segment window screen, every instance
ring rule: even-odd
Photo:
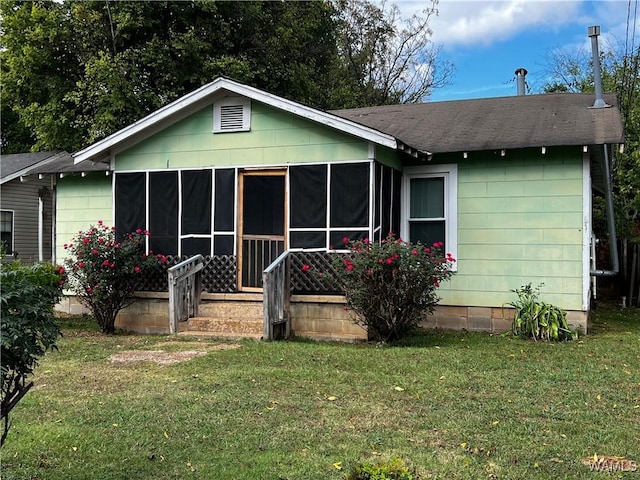
[[[331,216],[330,227],[368,227],[369,217],[369,188],[370,184],[369,173],[369,163],[354,163],[355,164],[332,165],[331,173],[330,212]]]
[[[327,197],[326,193],[327,185],[327,165],[318,165],[316,166],[302,166],[292,167],[289,169],[290,193],[290,212],[291,218],[290,223],[292,228],[326,228]]]
[[[214,230],[217,232],[234,230],[234,222],[235,182],[235,171],[232,169],[221,169],[215,171],[215,193]]]
[[[146,209],[145,205],[146,191],[146,175],[143,173],[126,173],[115,175],[115,219],[117,239],[121,241],[125,234],[132,232],[139,228],[146,229]]]
[[[211,206],[212,184],[212,174],[211,170],[204,170],[200,171],[182,171],[182,235],[197,234],[211,234]],[[210,247],[206,252],[210,252]]]
[[[150,237],[149,244],[152,251],[166,255],[176,255],[178,251],[178,172],[151,172],[149,176],[149,225]]]
[[[198,254],[206,255],[210,255],[211,249],[211,238],[186,238],[181,240],[181,254],[184,256],[190,256]]]

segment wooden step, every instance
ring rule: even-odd
[[[248,318],[222,317],[207,317],[201,316],[199,317],[191,318],[187,321],[178,323],[178,333],[184,335],[193,334],[199,336],[216,336],[230,338],[261,338],[263,334],[263,324],[262,319]]]

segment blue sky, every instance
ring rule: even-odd
[[[630,5],[632,29],[634,9],[640,13],[636,0],[603,0],[591,1],[569,0],[497,0],[493,1],[441,0],[437,7],[440,14],[431,21],[434,43],[441,47],[441,58],[455,64],[455,75],[451,85],[434,91],[431,101],[515,95],[516,91],[514,70],[519,67],[525,67],[529,72],[526,78],[530,93],[538,93],[548,77],[546,65],[550,52],[556,49],[572,52],[582,49],[589,55],[591,51],[587,30],[592,24],[601,26],[600,47],[624,45],[625,37],[630,39],[631,30],[627,36],[627,14]],[[399,0],[397,4],[405,18],[431,4],[425,1]],[[636,26],[635,45],[640,44],[640,24]]]

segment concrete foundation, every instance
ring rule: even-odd
[[[367,341],[367,331],[352,321],[351,313],[344,310],[344,300],[343,296],[318,295],[293,295],[290,302],[291,330],[293,335],[321,340],[346,341]],[[238,333],[253,331],[249,324],[262,323],[262,294],[240,294],[203,294],[197,319],[191,319],[195,330],[206,330],[208,325],[219,324],[209,329],[213,332],[218,331],[221,324],[231,329],[238,325]],[[513,316],[513,309],[496,307],[450,306],[436,306],[435,313],[421,321],[419,325],[424,328],[433,328],[501,333],[510,329]],[[137,302],[120,312],[116,320],[116,328],[142,334],[169,334],[168,293],[137,293]],[[69,314],[89,313],[73,296],[66,296],[55,308]],[[587,330],[588,312],[568,311],[567,316],[570,325],[585,334]]]

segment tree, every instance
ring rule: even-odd
[[[64,269],[46,264],[25,266],[16,261],[9,264],[0,264],[0,276],[2,287],[0,294],[0,332],[1,344],[0,348],[2,385],[0,393],[0,421],[5,422],[0,440],[0,447],[4,444],[10,428],[9,415],[11,411],[26,394],[34,384],[27,380],[38,364],[40,358],[49,350],[57,350],[56,341],[60,334],[60,329],[55,317],[53,307],[60,300],[64,278]]]
[[[222,75],[319,109],[330,109],[418,101],[428,96],[432,89],[445,84],[452,73],[450,64],[439,62],[438,49],[432,45],[429,18],[436,13],[435,0],[423,15],[404,20],[400,18],[398,7],[377,6],[367,0],[311,2],[248,1],[244,2],[184,1],[160,1],[66,0],[61,2],[1,0],[0,71],[3,80],[0,95],[1,144],[3,153],[62,149],[73,152],[108,135]]]
[[[75,151],[129,124],[221,75],[230,77],[283,96],[314,104],[326,104],[326,85],[322,82],[329,74],[336,50],[333,34],[332,6],[324,2],[269,2],[153,1],[127,2],[99,1],[29,2],[4,0],[1,5],[2,25],[0,44],[0,56],[3,82],[0,97],[2,108],[2,153],[23,151],[28,144],[31,150],[60,149]]]
[[[614,204],[617,234],[622,240],[640,243],[640,79],[638,75],[640,63],[640,46],[631,51],[628,42],[625,46],[621,44],[605,49],[601,56],[603,90],[617,94],[621,109],[625,136],[624,152],[614,154],[611,179],[614,196]],[[585,51],[572,52],[560,51],[551,54],[547,62],[550,81],[544,87],[545,92],[567,91],[572,92],[594,92],[594,87],[590,54]],[[596,198],[594,202],[594,226],[607,225],[603,219],[604,205]],[[605,237],[607,232],[603,229],[595,233],[600,237]]]
[[[91,311],[102,332],[110,334],[115,332],[115,323],[118,312],[133,303],[138,280],[168,261],[162,254],[145,254],[145,238],[149,233],[140,229],[133,233],[125,234],[122,241],[117,241],[115,230],[99,222],[97,226],[92,226],[86,231],[80,231],[73,239],[71,244],[65,244],[65,248],[71,255],[64,261],[68,271],[68,287],[76,294],[79,301]]]
[[[453,65],[439,59],[440,51],[431,41],[432,31],[429,25],[431,17],[437,14],[437,0],[431,0],[430,5],[422,11],[422,15],[415,14],[409,18],[402,18],[399,8],[393,3],[390,7],[384,0],[380,5],[364,0],[338,0],[336,4],[338,18],[339,82],[333,93],[333,108],[371,106],[390,104],[419,102],[429,97],[433,89],[449,84],[453,73]]]

